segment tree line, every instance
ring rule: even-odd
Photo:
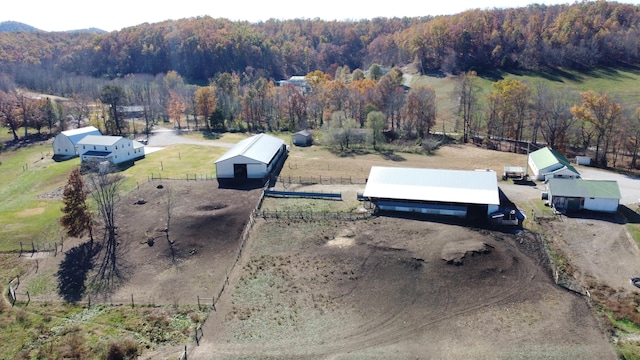
[[[5,32],[0,35],[0,71],[13,74],[19,83],[42,92],[53,87],[62,72],[99,78],[119,78],[134,74],[158,74],[176,70],[190,83],[205,84],[221,73],[238,73],[248,77],[278,80],[319,70],[333,77],[339,66],[364,69],[375,63],[388,67],[415,62],[424,73],[437,70],[456,74],[461,72],[524,69],[535,70],[561,67],[578,70],[622,64],[637,64],[640,59],[639,35],[640,13],[638,6],[609,1],[600,0],[561,5],[545,5],[535,4],[520,8],[473,10],[450,16],[399,18],[381,18],[352,21],[324,21],[317,19],[270,20],[258,23],[238,22],[206,16],[151,24],[143,24],[104,34],[76,32],[71,33]],[[58,83],[56,90],[68,96],[62,85]]]

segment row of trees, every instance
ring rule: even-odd
[[[14,74],[21,84],[44,82],[42,76],[35,69],[44,70],[50,83],[57,78],[54,72],[59,71],[101,78],[125,77],[129,74],[160,74],[174,70],[193,83],[204,84],[221,73],[247,73],[253,76],[276,80],[320,70],[334,77],[337,66],[345,65],[352,69],[365,68],[376,62],[390,67],[396,64],[418,63],[423,71],[441,70],[452,73],[501,69],[536,69],[561,67],[581,70],[605,65],[636,64],[640,61],[640,46],[636,40],[640,35],[640,12],[638,6],[610,1],[598,0],[551,6],[535,4],[520,8],[503,9],[471,10],[453,16],[377,19],[353,21],[324,21],[317,19],[270,20],[258,23],[239,22],[203,17],[140,25],[105,34],[85,33],[3,33],[0,37],[0,71]]]
[[[130,132],[123,110],[129,105],[136,105],[142,109],[141,116],[147,131],[154,122],[171,121],[179,128],[185,127],[209,131],[239,130],[262,131],[298,130],[307,128],[324,129],[328,143],[344,148],[367,137],[363,129],[370,129],[369,141],[375,148],[382,143],[381,133],[405,139],[424,139],[431,133],[437,117],[436,91],[428,86],[409,88],[403,84],[403,72],[397,68],[386,70],[374,63],[366,72],[358,69],[351,72],[347,66],[337,67],[338,79],[320,71],[313,71],[306,75],[309,92],[290,84],[279,86],[263,78],[252,81],[247,77],[233,73],[220,74],[205,86],[190,85],[175,71],[153,77],[149,75],[135,75],[107,82],[94,82],[94,92],[77,93],[69,101],[57,102],[47,98],[37,98],[13,89],[8,92],[0,91],[0,118],[17,139],[21,126],[26,136],[28,127],[39,130],[45,125],[52,131],[81,126],[91,113],[105,132],[115,134]],[[585,151],[594,146],[598,164],[605,166],[611,161],[615,164],[619,155],[630,154],[635,168],[639,138],[637,131],[628,131],[640,127],[636,109],[627,109],[606,94],[588,92],[581,94],[550,88],[542,83],[530,84],[509,78],[495,82],[491,91],[486,94],[481,93],[475,71],[459,74],[456,89],[450,94],[459,106],[457,130],[465,142],[475,139],[509,139],[518,142],[544,143],[554,148],[565,149],[570,146]],[[375,111],[375,122],[369,117]]]
[[[495,82],[490,93],[482,95],[477,85],[477,74],[470,72],[461,75],[454,95],[459,101],[459,117],[463,134],[463,141],[467,141],[472,137],[486,141],[508,139],[513,141],[515,151],[517,142],[543,143],[552,148],[563,150],[573,147],[584,153],[594,149],[596,164],[607,167],[612,163],[614,167],[622,156],[630,156],[630,168],[636,168],[640,138],[640,108],[624,108],[622,104],[606,94],[589,91],[578,94],[564,89],[552,89],[542,83],[532,84],[509,78]]]

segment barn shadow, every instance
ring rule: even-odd
[[[86,281],[88,274],[93,267],[93,258],[100,252],[101,246],[95,243],[85,242],[68,250],[65,255],[56,274],[58,281],[58,293],[65,301],[74,303],[80,301],[86,289]]]
[[[627,206],[619,206],[617,213],[611,213],[585,210],[571,211],[561,214],[567,218],[589,220],[603,221],[623,225],[627,223],[640,223],[639,215],[626,207]],[[628,211],[626,211],[622,208],[628,209]]]

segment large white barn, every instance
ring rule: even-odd
[[[116,165],[141,158],[145,156],[144,145],[137,141],[119,136],[102,136],[88,135],[79,141],[77,145],[81,160],[81,162],[92,161],[108,161]]]
[[[74,157],[80,155],[76,147],[78,142],[88,135],[101,136],[100,130],[92,126],[63,131],[54,138],[53,144],[54,156],[65,157]]]
[[[215,161],[217,180],[240,182],[250,180],[264,179],[278,166],[279,162],[287,152],[287,148],[285,142],[281,139],[262,133],[248,138],[241,141]]]
[[[500,199],[496,173],[492,171],[446,170],[439,169],[383,167],[373,166],[370,172],[363,196],[374,204],[380,210],[411,212],[440,215],[447,215],[485,220],[489,218],[490,214],[497,212],[500,207]]]

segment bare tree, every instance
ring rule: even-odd
[[[459,81],[456,85],[454,93],[458,101],[458,115],[462,118],[463,126],[463,142],[466,143],[468,142],[471,129],[471,124],[474,114],[477,110],[478,104],[478,93],[481,89],[477,84],[477,75],[475,71],[459,74]]]
[[[101,171],[88,177],[88,184],[91,192],[91,196],[96,203],[96,207],[104,226],[104,233],[101,257],[101,262],[96,277],[96,282],[102,285],[102,289],[108,289],[116,285],[117,280],[123,277],[118,264],[118,245],[115,218],[116,204],[119,197],[119,191],[123,178],[121,175],[113,174],[108,171]]]

